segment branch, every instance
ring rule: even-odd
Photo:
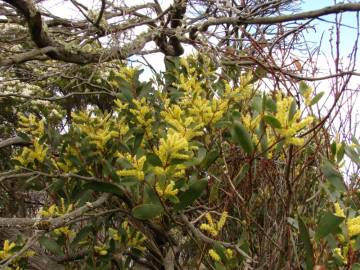
[[[360,11],[360,3],[350,3],[346,4],[339,4],[322,8],[317,10],[310,11],[304,12],[288,15],[284,15],[268,17],[255,17],[251,18],[247,17],[232,17],[210,18],[204,23],[197,25],[196,28],[199,31],[206,31],[209,26],[228,24],[238,25],[239,24],[263,24],[268,25],[299,20],[303,20],[312,19],[331,14],[335,14],[344,12],[355,11]]]
[[[17,136],[15,137],[6,139],[2,141],[0,141],[0,149],[5,147],[13,145],[22,146],[26,146],[31,145],[31,142],[26,141],[25,139],[19,136]]]
[[[32,39],[39,48],[50,47],[56,48],[46,53],[46,55],[52,59],[67,62],[81,64],[96,63],[102,61],[109,61],[115,59],[125,59],[141,51],[148,42],[154,39],[153,34],[151,31],[140,34],[132,41],[120,47],[116,47],[108,49],[102,49],[97,52],[86,52],[80,49],[68,49],[62,44],[52,39],[47,31],[48,27],[46,23],[43,20],[40,12],[32,1],[33,0],[3,0],[7,3],[14,7],[20,13],[24,16],[28,24]]]
[[[101,0],[101,9],[99,13],[98,17],[95,23],[93,24],[97,27],[98,27],[100,23],[104,13],[105,7],[105,0]]]
[[[239,254],[248,259],[252,261],[254,260],[246,253],[237,246],[237,245],[226,242],[213,240],[213,239],[208,237],[205,235],[200,231],[190,222],[184,214],[181,214],[181,218],[185,223],[185,224],[190,230],[194,235],[206,243],[212,244],[219,243],[225,247],[235,249]]]
[[[57,48],[49,46],[51,47],[46,47],[39,49],[34,49],[30,51],[24,53],[12,55],[7,57],[6,59],[0,59],[0,66],[8,66],[13,64],[17,64],[32,60],[41,60],[48,59],[48,57],[43,57],[43,54],[46,54],[50,52],[55,52]]]
[[[23,218],[0,218],[0,227],[7,228],[16,228],[23,229],[27,227],[31,227],[35,229],[42,229],[51,230],[56,228],[61,227],[69,223],[75,219],[81,216],[88,211],[92,210],[99,207],[106,202],[110,195],[108,194],[104,194],[97,200],[91,203],[87,203],[87,204],[69,213],[59,217],[47,219]]]
[[[7,265],[8,266],[12,262],[24,254],[38,239],[41,235],[39,231],[36,231],[27,241],[25,245],[19,251],[15,253],[11,256],[7,258],[4,258],[0,263],[2,269],[8,269]]]
[[[107,95],[114,97],[116,95],[109,92],[103,91],[93,91],[91,92],[74,92],[67,94],[63,96],[43,97],[39,96],[35,96],[18,94],[0,94],[0,98],[5,97],[14,97],[30,99],[35,100],[56,101],[57,101],[72,97],[72,96],[91,95],[98,95],[102,94]],[[1,147],[1,141],[0,143],[0,149]]]

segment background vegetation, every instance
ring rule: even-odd
[[[155,1],[132,5],[119,1],[101,1],[90,8],[77,1],[62,2],[65,11],[69,6],[77,9],[76,16],[58,16],[48,7],[49,1],[5,0],[0,7],[0,156],[0,240],[0,269],[166,269],[360,269],[359,251],[360,247],[359,185],[360,145],[356,137],[357,124],[352,112],[357,90],[352,81],[357,75],[358,22],[354,24],[356,33],[352,51],[341,52],[342,15],[360,11],[360,3],[344,3],[313,11],[300,12],[299,1],[235,1],[175,0],[167,8]],[[334,13],[330,72],[322,75],[319,44],[307,43],[305,32],[315,29],[313,22]],[[155,54],[157,58],[151,62],[147,57]],[[166,67],[159,72],[161,62]]]

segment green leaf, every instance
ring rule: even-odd
[[[351,270],[360,270],[360,264],[358,263],[356,263],[352,265]]]
[[[320,100],[324,94],[324,92],[321,92],[319,93],[310,101],[309,106],[315,105]]]
[[[217,181],[211,185],[211,187],[209,197],[209,202],[210,204],[217,201],[217,200],[219,196],[219,189],[221,182],[219,181]]]
[[[91,232],[92,230],[92,226],[86,226],[82,228],[76,235],[71,244],[72,246],[76,245],[81,241],[87,237]]]
[[[263,116],[264,121],[272,127],[274,128],[278,128],[278,129],[282,128],[281,124],[274,116],[268,115],[264,115],[266,116]]]
[[[307,229],[305,224],[301,218],[299,216],[298,221],[298,223],[300,235],[300,238],[302,241],[303,242],[306,254],[306,266],[307,270],[312,270],[314,265],[313,252],[313,248],[311,243],[309,234],[308,229]]]
[[[144,135],[143,131],[142,133],[137,133],[135,136],[134,144],[133,149],[134,151],[133,152],[135,153],[141,144],[144,136]]]
[[[240,122],[236,121],[235,121],[233,125],[233,139],[241,146],[245,153],[250,154],[253,152],[253,145],[250,134],[249,133],[246,129]]]
[[[262,103],[262,97],[258,96],[255,96],[252,100],[251,106],[253,109],[255,111],[259,113],[263,112],[262,111],[263,106],[262,105],[263,101]]]
[[[360,160],[359,155],[353,148],[349,146],[345,146],[345,152],[348,157],[355,163],[359,165],[360,165]]]
[[[227,260],[225,252],[226,252],[226,250],[223,245],[222,245],[219,243],[215,242],[213,245],[214,249],[216,252],[220,257],[223,262],[225,262]]]
[[[89,189],[99,192],[111,193],[120,196],[121,198],[124,194],[122,190],[117,184],[105,182],[96,181],[92,181],[83,185],[84,190]]]
[[[103,160],[103,171],[105,176],[110,176],[113,181],[118,182],[120,181],[120,179],[118,175],[116,173],[112,165],[111,165],[109,161],[105,160]]]
[[[204,170],[207,170],[216,160],[220,155],[219,151],[216,149],[207,153],[204,159],[203,160],[201,165]]]
[[[336,142],[334,142],[330,145],[330,149],[333,156],[337,155],[336,154],[336,149],[337,147]]]
[[[318,241],[319,240],[331,233],[333,233],[339,230],[339,225],[343,222],[344,218],[340,217],[337,216],[332,213],[328,212],[325,212],[320,219],[317,230],[316,229],[315,237]]]
[[[343,159],[345,152],[345,144],[343,143],[342,142],[338,150],[337,151],[336,157],[337,161],[338,162],[339,162]]]
[[[249,164],[244,164],[236,176],[235,176],[233,181],[235,185],[238,185],[240,182],[246,175],[250,168]]]
[[[157,204],[143,204],[137,206],[132,209],[132,214],[135,218],[143,220],[146,220],[154,218],[161,214],[164,210],[162,206]]]
[[[353,245],[354,250],[359,250],[360,248],[360,236],[357,236],[356,239],[354,246]]]
[[[39,238],[39,243],[46,249],[56,255],[60,255],[60,256],[64,254],[60,245],[54,240],[50,238],[44,236]]]
[[[270,111],[271,112],[275,113],[276,111],[276,104],[271,98],[267,98],[266,101],[265,106],[266,104],[266,109]]]
[[[197,198],[199,198],[203,191],[206,187],[208,183],[206,180],[196,180],[195,182],[190,185],[188,190],[183,193],[179,196],[179,204],[175,205],[175,210],[181,210],[192,204]]]
[[[344,183],[342,175],[338,172],[336,168],[327,160],[326,159],[322,167],[322,171],[324,175],[329,181],[338,191],[342,192],[346,191],[346,187]]]
[[[299,85],[299,91],[302,96],[304,96],[304,95],[310,87],[311,86],[309,86],[303,81],[301,81]]]
[[[151,186],[147,185],[145,185],[144,190],[144,201],[142,201],[146,204],[159,205],[161,206],[161,203],[158,196],[156,194],[154,190]]]
[[[297,110],[297,105],[295,100],[293,98],[293,100],[291,104],[288,117],[288,118],[290,122],[293,118]]]
[[[159,157],[155,154],[154,153],[150,153],[146,155],[146,161],[153,166],[158,166],[162,167],[162,162]]]

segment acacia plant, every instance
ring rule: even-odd
[[[175,1],[166,10],[156,1],[129,7],[122,2],[102,0],[98,8],[91,9],[74,0],[70,1],[83,18],[62,18],[46,9],[46,1],[36,3],[30,0],[5,0],[0,8],[0,57],[0,120],[0,185],[1,190],[0,213],[0,269],[73,269],[360,269],[360,216],[359,187],[360,145],[356,138],[344,132],[334,137],[335,119],[341,119],[340,108],[351,103],[354,94],[346,95],[352,76],[356,76],[357,38],[346,70],[341,66],[339,45],[341,24],[340,16],[335,18],[335,73],[322,76],[312,71],[314,52],[307,48],[303,33],[312,28],[311,21],[324,15],[360,10],[360,3],[338,4],[327,8],[306,12],[297,11],[297,1]],[[158,62],[149,63],[144,56],[156,52],[164,54],[164,71],[156,71]],[[333,80],[332,91],[320,92],[311,81]],[[154,73],[154,79],[141,79],[143,68]],[[329,110],[322,105],[330,96],[333,102]],[[183,56],[186,46],[192,46],[194,52]],[[341,128],[353,129],[352,125],[340,121]]]

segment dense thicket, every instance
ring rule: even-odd
[[[0,266],[7,269],[69,269],[358,269],[360,244],[359,187],[360,143],[347,130],[354,131],[353,121],[343,121],[341,113],[355,96],[350,81],[356,74],[357,38],[349,55],[347,67],[341,64],[341,15],[336,16],[334,22],[333,73],[322,75],[314,61],[317,49],[305,40],[305,31],[313,29],[312,20],[327,15],[360,10],[360,3],[339,4],[327,8],[306,12],[299,11],[299,1],[192,1],[176,0],[167,8],[155,1],[131,6],[121,1],[101,1],[91,9],[74,0],[62,2],[64,11],[71,6],[78,11],[70,16],[56,14],[47,1],[5,0],[0,7],[0,190],[0,240]],[[319,91],[313,81],[327,81],[331,90]],[[341,132],[334,134],[333,128],[338,126]]]

